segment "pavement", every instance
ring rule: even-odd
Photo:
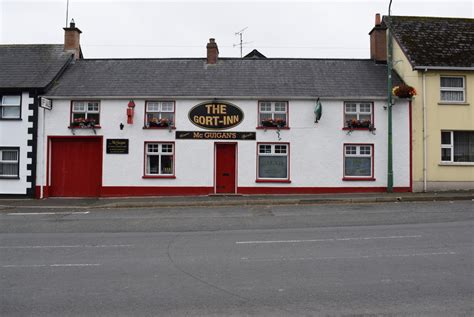
[[[343,204],[366,203],[404,202],[429,201],[441,201],[474,200],[474,190],[467,191],[434,192],[422,193],[370,193],[336,194],[292,195],[221,195],[199,196],[161,196],[106,198],[52,198],[39,200],[35,199],[0,199],[0,210],[10,210],[16,208],[49,209],[66,209],[70,208],[77,209],[122,208],[152,208],[175,207],[211,207],[234,206],[273,205],[298,205],[321,204]]]

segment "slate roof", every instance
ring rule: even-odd
[[[390,28],[396,40],[404,51],[411,64],[414,68],[423,66],[438,67],[465,67],[474,68],[474,19],[462,18],[426,17],[400,16],[391,16],[389,20],[387,16],[384,16],[383,20]]]
[[[385,97],[387,89],[386,85],[386,66],[375,64],[372,60],[340,59],[256,59],[220,58],[216,65],[207,65],[204,58],[187,58],[183,59],[92,59],[76,60],[47,94],[48,96],[79,97],[160,97],[273,97],[370,97]],[[394,84],[399,84],[399,78],[395,75]]]
[[[71,53],[67,53],[63,52],[63,45],[46,44],[15,44],[13,45],[0,45],[0,88],[45,88],[56,76],[60,71],[68,62],[71,57]]]

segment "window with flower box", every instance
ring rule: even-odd
[[[465,102],[465,77],[441,76],[440,79],[440,100],[444,102],[461,103]]]
[[[175,101],[146,101],[145,112],[145,127],[150,128],[159,128],[174,127],[175,117]]]
[[[374,121],[373,118],[373,103],[369,102],[344,102],[344,129],[369,129],[373,128]]]
[[[344,144],[344,180],[374,180],[374,161],[373,152],[374,144]]]
[[[441,131],[441,162],[446,163],[474,163],[474,131]]]
[[[21,119],[21,96],[19,95],[3,95],[5,96],[0,96],[0,119]]]
[[[259,101],[259,127],[270,128],[284,128],[288,127],[288,101]]]
[[[289,182],[289,143],[274,143],[272,144],[257,144],[257,182]]]
[[[18,147],[0,147],[0,178],[12,178],[16,179],[19,178],[19,151],[20,151]]]
[[[70,126],[74,128],[96,127],[100,125],[100,101],[73,101],[71,108],[71,121]]]
[[[145,173],[144,177],[162,177],[167,178],[174,177],[174,164],[175,160],[174,155],[175,154],[174,147],[174,143],[149,142],[145,142]]]

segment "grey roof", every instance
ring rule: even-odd
[[[71,53],[67,53],[63,52],[63,45],[45,44],[16,44],[12,45],[0,45],[0,88],[44,88],[51,82],[66,64],[71,57]]]
[[[388,25],[413,67],[421,66],[440,67],[469,67],[474,69],[474,19],[460,18],[424,17],[402,16],[391,16],[389,20],[385,15],[384,20]]]
[[[220,58],[216,65],[206,65],[206,59],[191,59],[89,59],[75,61],[47,94],[48,96],[79,97],[92,97],[96,96],[119,97],[161,96],[178,97],[272,97],[348,97],[367,96],[382,97],[386,96],[386,66],[376,64],[370,60],[332,59],[265,59],[249,60],[233,58]],[[395,76],[395,84],[399,83],[399,78]]]

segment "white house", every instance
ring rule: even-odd
[[[305,59],[267,58],[256,51],[243,58],[219,58],[217,45],[212,38],[207,45],[207,58],[133,59],[79,59],[71,66],[45,96],[52,100],[53,110],[39,113],[40,126],[37,174],[38,197],[94,197],[168,195],[247,194],[287,194],[362,192],[381,192],[387,189],[387,155],[386,66],[376,64],[370,59]],[[411,191],[410,170],[410,101],[398,100],[393,107],[394,191]],[[318,98],[322,107],[322,117],[318,120],[315,113]],[[395,75],[395,84],[401,82]]]

